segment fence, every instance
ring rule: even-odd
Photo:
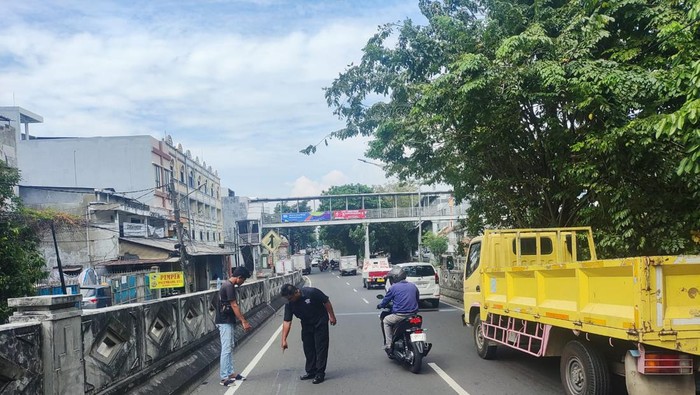
[[[18,310],[10,319],[11,323],[0,327],[0,394],[71,394],[122,393],[133,392],[136,385],[144,385],[152,376],[177,366],[177,362],[208,348],[218,339],[214,322],[216,307],[219,303],[216,289],[146,302],[89,311],[82,311],[75,307],[80,295],[65,295],[10,299],[8,305]],[[279,288],[285,282],[298,284],[303,281],[300,272],[248,283],[239,288],[239,304],[249,321],[257,327],[276,310],[271,305],[281,306]],[[189,380],[197,376],[194,366],[188,365],[188,374],[172,374],[170,382]],[[205,368],[218,359],[218,351],[208,353]],[[236,327],[237,341],[243,334],[242,328]]]

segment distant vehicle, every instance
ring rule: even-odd
[[[389,262],[387,258],[382,257],[379,258],[364,259],[362,274],[363,280],[363,287],[369,289],[376,287],[380,288],[385,286],[385,276],[390,270]]]
[[[439,304],[440,294],[439,277],[433,266],[429,263],[412,262],[394,265],[385,277],[385,289],[388,291],[392,284],[396,283],[396,277],[402,268],[406,273],[406,281],[413,283],[418,287],[420,294],[419,299],[430,303],[433,308],[438,308]]]
[[[348,275],[357,275],[357,258],[355,254],[350,256],[341,256],[339,266],[341,276]]]
[[[333,269],[338,269],[339,267],[340,260],[341,256],[341,254],[340,250],[333,249],[329,249],[331,250],[328,250],[328,259],[330,263],[330,267],[333,271]]]
[[[295,254],[291,256],[294,270],[300,270],[303,274],[307,275],[311,273],[311,259],[309,255],[303,254]]]
[[[112,306],[112,296],[111,287],[107,285],[85,285],[79,288],[83,298],[80,306],[84,309],[94,309]]]
[[[318,267],[320,260],[318,258],[314,258],[313,260],[312,258],[311,265],[313,267]]]

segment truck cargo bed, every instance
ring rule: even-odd
[[[700,256],[663,256],[600,260],[596,259],[590,230],[567,228],[567,231],[530,231],[529,235],[536,234],[536,243],[532,242],[534,254],[524,254],[524,247],[515,242],[525,231],[497,231],[484,238],[490,242],[513,247],[513,254],[483,257],[480,269],[482,302],[481,316],[484,321],[489,313],[508,316],[549,325],[676,350],[700,356]],[[577,259],[576,247],[571,247],[571,241],[577,239],[576,230],[587,231],[590,241],[587,260]],[[539,238],[552,238],[552,248],[546,243]]]

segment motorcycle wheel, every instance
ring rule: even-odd
[[[412,351],[411,349],[412,356],[411,360],[410,371],[415,374],[419,373],[421,371],[422,367],[422,363],[423,355],[418,350],[418,348],[415,343],[411,343],[411,345]]]

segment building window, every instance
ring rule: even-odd
[[[180,168],[180,182],[184,184],[185,180],[184,175],[184,168],[182,165]]]
[[[155,175],[155,179],[156,187],[160,187],[162,184],[161,172],[161,168],[157,165],[154,164]]]
[[[210,241],[210,233],[208,230],[206,236],[207,237],[207,241]]]
[[[200,240],[203,240],[203,233],[204,232],[200,231]]]
[[[163,185],[166,186],[168,186],[172,177],[172,170],[163,169],[164,177],[164,181]]]
[[[191,188],[194,188],[194,175],[193,171],[190,171],[189,175],[188,184]]]
[[[195,240],[195,232],[196,231],[192,230],[192,239]]]

